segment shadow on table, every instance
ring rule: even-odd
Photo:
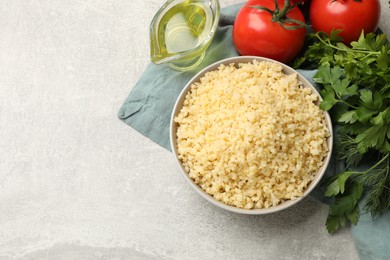
[[[265,215],[246,215],[229,212],[211,205],[213,211],[218,211],[231,221],[238,225],[242,226],[243,228],[247,227],[256,226],[257,229],[264,225],[268,230],[271,225],[273,230],[282,230],[286,232],[298,228],[304,228],[306,222],[313,222],[319,218],[323,218],[324,230],[327,210],[328,206],[310,197],[307,197],[295,205],[287,209],[277,212]]]

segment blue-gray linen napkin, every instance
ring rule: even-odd
[[[217,61],[222,59],[239,55],[235,49],[232,40],[232,26],[238,11],[243,4],[239,4],[222,9],[219,26],[211,45],[208,49],[205,58],[201,64],[197,69],[191,71],[183,72],[174,71],[166,65],[158,65],[150,64],[131,91],[118,113],[118,117],[125,123],[153,141],[166,149],[171,150],[169,138],[169,123],[174,104],[181,91],[189,80],[198,72],[203,68]],[[388,212],[377,219],[372,220],[369,214],[362,215],[357,225],[352,227],[352,234],[361,259],[390,259],[390,212]],[[342,169],[343,163],[332,157],[332,161],[326,172],[326,176],[330,176],[338,172]],[[323,187],[319,187],[312,192],[311,196],[323,202],[327,202],[323,195]],[[316,71],[300,70],[298,71],[314,84],[312,79]],[[333,239],[330,235],[329,239]]]

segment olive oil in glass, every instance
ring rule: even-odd
[[[205,54],[205,50],[209,45],[216,26],[215,13],[213,9],[212,1],[188,1],[170,1],[165,9],[156,15],[151,27],[151,61],[157,64],[168,62],[171,67],[178,70],[188,70],[197,66],[202,60]],[[219,16],[219,3],[218,6],[218,18]]]

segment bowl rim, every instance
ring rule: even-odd
[[[258,215],[274,213],[288,208],[296,204],[308,196],[319,183],[324,175],[329,164],[333,149],[333,128],[331,119],[329,113],[323,110],[326,124],[329,130],[330,135],[327,139],[329,150],[324,160],[323,164],[315,176],[315,177],[306,188],[302,196],[294,200],[287,200],[278,205],[267,208],[255,209],[244,209],[228,205],[216,199],[210,195],[192,180],[186,172],[182,164],[178,158],[176,135],[177,125],[174,121],[174,119],[182,107],[183,102],[188,92],[191,88],[192,84],[196,82],[209,71],[216,70],[222,64],[227,65],[233,63],[252,63],[255,61],[270,61],[282,65],[284,73],[289,74],[296,73],[300,82],[302,82],[303,87],[309,87],[318,97],[318,102],[323,100],[321,96],[317,90],[304,76],[294,69],[287,65],[278,61],[264,57],[254,56],[236,56],[220,60],[206,67],[200,71],[189,80],[178,96],[171,114],[170,123],[170,129],[169,133],[170,137],[170,143],[172,154],[181,173],[198,194],[205,199],[216,206],[232,212],[250,215]]]

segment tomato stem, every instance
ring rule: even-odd
[[[279,1],[275,0],[275,12],[273,13],[273,17],[272,21],[275,22],[281,21],[281,20],[285,18],[287,14],[290,10],[290,0],[285,0],[283,9],[280,12],[279,9],[278,2]]]
[[[275,9],[273,12],[271,9],[261,6],[250,6],[248,7],[253,8],[268,12],[272,15],[272,22],[276,22],[280,24],[283,28],[289,30],[293,30],[303,28],[308,28],[307,24],[301,21],[294,19],[288,17],[287,14],[293,9],[301,3],[300,1],[292,5],[290,4],[290,0],[285,0],[283,8],[282,7],[281,11],[278,3],[278,0],[275,0]],[[297,25],[286,25],[286,23],[290,24],[294,24],[295,23]]]

